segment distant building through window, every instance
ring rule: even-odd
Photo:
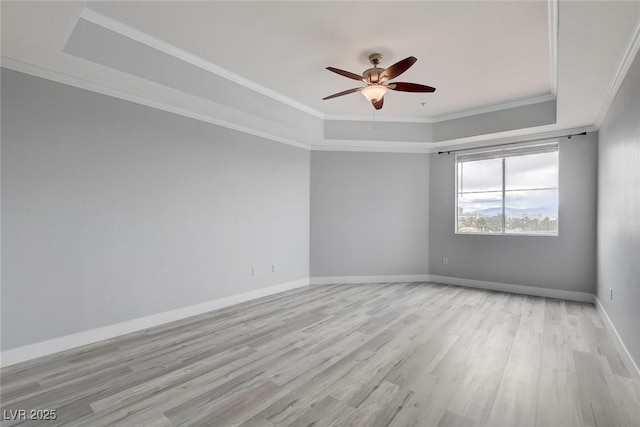
[[[456,155],[457,198],[456,205],[456,233],[469,234],[513,234],[558,235],[558,198],[559,188],[558,179],[559,161],[558,142],[513,148],[503,148]]]

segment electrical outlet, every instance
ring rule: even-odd
[[[610,300],[613,300],[613,288],[610,288]]]
[[[442,263],[446,265],[448,264],[448,259],[447,257],[443,257],[442,259]]]
[[[255,276],[256,274],[255,268],[253,267],[252,266],[251,271],[252,276]]]
[[[277,270],[277,264],[273,263],[272,266],[272,272],[276,272]]]

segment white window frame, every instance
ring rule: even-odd
[[[508,147],[488,148],[466,151],[455,155],[454,162],[455,185],[454,191],[455,203],[454,222],[455,234],[463,235],[520,236],[553,237],[558,237],[560,233],[560,226],[559,215],[560,207],[558,202],[558,226],[556,232],[531,232],[527,233],[507,232],[506,227],[506,217],[505,212],[506,208],[505,159],[518,154],[522,155],[556,151],[558,152],[558,174],[560,167],[560,158],[559,141],[555,140],[533,145],[529,144],[517,145],[513,147]],[[459,196],[458,167],[459,163],[464,163],[457,161],[459,157],[475,158],[478,160],[483,159],[502,158],[502,223],[501,232],[460,232],[458,229],[458,217],[459,211],[458,206]],[[534,190],[556,189],[560,198],[560,181],[558,176],[558,182],[557,187],[549,188],[537,188]]]

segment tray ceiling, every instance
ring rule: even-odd
[[[597,125],[624,60],[637,48],[640,2],[400,2],[346,2],[340,1],[258,2],[2,2],[2,65],[41,74],[89,88],[93,85],[113,94],[202,119],[305,146],[337,145],[343,140],[418,147],[427,143],[436,146]],[[419,61],[399,79],[437,87],[436,94],[388,93],[384,108],[376,113],[359,93],[322,102],[325,96],[360,84],[325,70],[328,65],[358,73],[369,67],[367,55],[375,51],[383,54],[383,67],[413,54]],[[370,132],[341,138],[340,121],[352,130],[372,120],[382,123],[414,123],[405,127],[418,133],[377,138]],[[546,106],[540,120],[531,120],[532,105]],[[135,53],[143,45],[147,53],[125,57],[127,49]],[[496,126],[479,126],[480,118],[496,122]],[[519,123],[516,110],[530,117]],[[327,137],[327,123],[336,136]],[[466,129],[463,133],[437,129]]]

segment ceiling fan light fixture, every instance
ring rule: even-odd
[[[371,102],[376,102],[380,100],[386,94],[387,90],[385,86],[378,84],[373,84],[364,88],[361,92],[365,98]]]

